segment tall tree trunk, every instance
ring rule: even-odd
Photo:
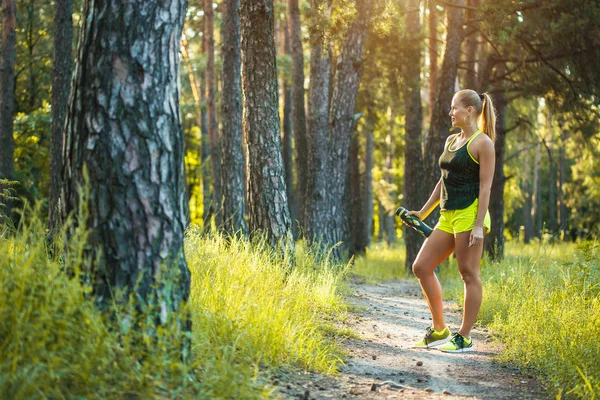
[[[462,36],[462,8],[448,6],[446,10],[447,16],[447,28],[446,43],[439,80],[435,90],[436,96],[432,106],[432,113],[430,126],[426,142],[424,157],[425,180],[424,180],[426,191],[431,192],[439,179],[440,175],[438,160],[443,150],[445,141],[451,129],[451,122],[448,114],[450,109],[451,101],[455,91],[455,86]],[[435,211],[430,217],[429,221],[437,220],[439,212]],[[452,4],[459,6],[463,5],[463,0],[453,0]]]
[[[0,162],[0,179],[5,179],[12,180],[14,177],[14,149],[15,145],[13,135],[13,116],[15,104],[15,83],[16,35],[16,7],[15,0],[2,0],[2,38],[0,52]],[[11,212],[11,202],[7,202],[6,206],[4,210],[0,209],[0,213],[10,216]],[[6,188],[0,185],[0,192]]]
[[[282,137],[283,145],[283,155],[287,193],[294,237],[297,237],[297,210],[295,198],[293,166],[292,121],[292,89],[290,83],[287,79],[282,79],[283,97],[283,133]],[[281,22],[280,30],[281,34],[280,50],[281,54],[291,55],[288,23],[286,19]]]
[[[210,185],[211,177],[210,158],[210,148],[209,127],[206,97],[206,72],[205,70],[200,79],[200,97],[201,109],[200,113],[201,123],[201,150],[200,154],[202,175],[203,209],[203,229],[210,230],[213,211],[212,193]],[[205,35],[203,35],[202,42],[202,50],[205,54],[207,45]]]
[[[48,226],[52,232],[58,227],[59,215],[60,211],[58,202],[60,194],[62,157],[63,135],[64,122],[66,117],[69,95],[72,64],[73,23],[72,19],[73,7],[73,0],[56,0],[55,4],[54,27],[54,45],[52,91],[52,116],[50,162],[50,192]]]
[[[300,14],[298,4],[298,0],[288,0],[288,10],[289,32],[290,48],[292,63],[292,79],[291,83],[292,97],[291,103],[292,113],[292,124],[293,136],[295,144],[296,174],[296,180],[295,201],[297,213],[294,216],[301,226],[306,215],[305,206],[305,201],[307,180],[308,160],[307,126],[305,108],[304,71],[304,61],[301,29]]]
[[[117,294],[123,294],[116,300],[127,302],[130,294],[144,307],[148,306],[154,313],[156,325],[174,325],[173,316],[188,299],[190,288],[190,274],[185,260],[183,244],[187,211],[183,155],[184,147],[179,108],[179,54],[181,33],[187,1],[175,0],[161,5],[135,0],[121,2],[120,8],[110,8],[103,2],[85,2],[83,24],[64,136],[62,200],[62,217],[85,208],[89,213],[87,221],[79,220],[78,224],[86,224],[90,232],[88,250],[92,264],[93,290],[99,304],[109,308]],[[79,204],[79,196],[88,182],[87,204]],[[190,331],[190,320],[178,321],[177,326],[183,330]]]
[[[285,174],[281,150],[280,125],[278,110],[278,93],[276,61],[276,52],[274,40],[274,23],[273,0],[242,0],[240,9],[241,21],[244,110],[244,129],[248,144],[248,172],[249,223],[250,233],[262,233],[272,246],[280,245],[282,250],[293,252],[294,243],[291,237],[291,221],[288,205],[285,182]]]
[[[421,51],[418,39],[421,29],[417,11],[415,13],[406,15],[406,29],[407,59],[411,61],[405,64],[406,77],[404,89],[405,119],[404,177],[403,190],[403,206],[410,210],[418,210],[424,205],[425,191],[430,189],[424,186],[424,177],[422,147],[422,123],[421,84]],[[410,228],[403,226],[406,250],[405,267],[412,274],[412,265],[418,253],[423,242],[422,236]],[[411,0],[408,7],[412,10],[419,10],[420,0]],[[437,60],[430,60],[432,64],[429,72],[433,75],[437,73]],[[434,7],[430,11],[430,22],[436,12]],[[430,27],[430,36],[435,32],[435,26]],[[435,57],[437,57],[437,42],[435,43],[436,49]],[[429,0],[431,6],[432,0]]]
[[[362,190],[363,196],[363,212],[365,216],[365,224],[363,233],[364,237],[363,241],[366,247],[370,246],[373,224],[373,173],[374,159],[373,155],[374,151],[374,126],[376,115],[372,108],[368,113],[367,119],[366,134],[365,163],[365,172],[363,176]]]
[[[394,137],[395,123],[395,115],[394,108],[390,107],[388,110],[388,116],[389,122],[388,133],[385,140],[386,146],[386,154],[384,162],[384,179],[387,184],[388,194],[393,202],[396,198],[396,194],[394,189],[393,164],[395,156],[395,141]],[[386,210],[385,219],[386,234],[388,246],[392,245],[396,240],[395,214],[390,212],[391,210]]]
[[[542,229],[542,209],[541,186],[541,143],[538,138],[535,150],[534,172],[533,187],[532,215],[534,226],[534,236],[541,239]]]
[[[557,227],[556,194],[557,179],[556,178],[556,161],[554,157],[554,127],[553,118],[551,113],[548,109],[547,120],[547,125],[549,128],[549,136],[546,147],[549,160],[549,168],[548,187],[549,191],[548,198],[548,228],[553,237],[556,233]]]
[[[385,237],[385,211],[382,202],[378,198],[377,202],[378,210],[378,237],[379,241],[383,241]]]
[[[565,147],[568,136],[568,131],[565,126],[565,121],[561,119],[559,123],[561,129],[561,133],[559,147],[559,167],[558,165],[559,173],[558,191],[559,211],[559,220],[562,239],[565,241],[568,230],[568,222],[567,207],[565,202],[564,185],[567,179],[566,172],[567,168],[566,163]]]
[[[361,186],[360,161],[360,146],[359,133],[354,131],[351,138],[349,155],[347,196],[342,200],[347,203],[347,236],[344,241],[348,240],[349,255],[365,254],[366,250],[366,245],[363,234],[365,226],[365,216],[363,208],[363,198],[364,194]]]
[[[342,48],[340,61],[336,69],[336,78],[331,100],[331,109],[329,119],[330,130],[328,144],[328,170],[320,173],[327,173],[329,182],[327,186],[327,196],[329,223],[322,235],[325,246],[332,246],[342,240],[344,216],[339,207],[343,200],[347,182],[348,158],[350,139],[353,129],[355,106],[363,63],[362,57],[364,45],[370,19],[372,3],[367,0],[358,0],[356,4],[357,10],[357,18],[350,26],[346,40]],[[345,243],[332,249],[332,257],[340,259],[350,244]]]
[[[213,0],[204,0],[204,34],[206,38],[206,53],[207,57],[206,74],[207,96],[208,128],[208,134],[210,141],[211,172],[213,192],[212,201],[214,215],[216,224],[219,229],[222,225],[222,191],[221,152],[222,152],[218,128],[216,104],[216,93],[217,89],[215,59],[214,20]]]
[[[495,148],[495,167],[490,197],[489,209],[491,220],[491,232],[484,238],[484,248],[491,260],[501,260],[504,255],[504,191],[505,185],[504,164],[506,141],[506,97],[503,90],[499,90],[494,96],[493,100],[496,111],[496,137],[494,146]],[[503,65],[500,65],[498,72],[503,73]]]
[[[331,69],[331,51],[329,43],[326,38],[323,21],[329,17],[330,8],[327,8],[325,16],[315,12],[312,16],[310,34],[311,53],[310,66],[310,83],[308,99],[309,107],[307,151],[308,155],[306,185],[304,225],[305,234],[308,239],[309,243],[320,243],[321,237],[328,227],[327,209],[328,201],[326,193],[327,187],[330,181],[328,176],[327,143],[329,128],[329,108]],[[311,0],[311,9],[320,10],[327,4],[327,0]]]
[[[466,52],[465,57],[467,70],[465,74],[464,89],[468,89],[477,90],[477,71],[476,71],[478,47],[479,35],[478,31],[473,31],[466,39]],[[475,10],[469,8],[466,12],[466,20],[474,20],[476,16]],[[476,8],[480,5],[480,0],[467,0],[467,5],[472,8]]]
[[[532,193],[531,170],[531,156],[528,148],[523,154],[524,158],[522,176],[522,190],[524,198],[523,211],[524,240],[524,244],[528,244],[534,235],[534,230],[532,216]],[[527,146],[524,142],[523,146]]]
[[[429,117],[431,118],[434,102],[435,104],[436,90],[438,83],[438,53],[439,49],[437,27],[438,29],[438,13],[436,0],[427,0],[429,12],[428,23],[428,28],[429,38],[428,40],[429,56]],[[411,20],[411,25],[416,22]],[[410,28],[407,24],[407,32]],[[414,233],[418,235],[415,231]]]
[[[222,80],[223,84],[222,95],[222,159],[228,161],[222,165],[223,199],[223,229],[230,235],[238,234],[247,235],[247,228],[245,219],[244,166],[242,142],[242,102],[241,69],[240,30],[239,8],[240,4],[239,0],[228,0],[223,3],[223,18],[222,25],[223,55]]]

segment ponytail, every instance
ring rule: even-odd
[[[496,117],[491,97],[488,93],[484,93],[479,95],[482,102],[482,111],[479,117],[478,122],[478,128],[489,136],[493,143],[495,140],[495,129]]]

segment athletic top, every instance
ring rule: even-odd
[[[439,165],[442,172],[440,202],[440,210],[457,210],[466,208],[472,204],[479,195],[480,179],[480,171],[479,164],[471,154],[468,148],[472,141],[482,132],[478,129],[466,143],[457,149],[451,150],[452,145],[455,143],[458,134],[454,137],[446,147],[439,159]]]

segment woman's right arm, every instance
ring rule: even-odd
[[[422,207],[420,211],[409,211],[408,215],[416,215],[419,219],[424,220],[438,205],[440,201],[441,187],[441,178],[440,178],[428,200],[424,206]]]

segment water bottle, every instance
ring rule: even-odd
[[[413,215],[408,216],[408,210],[403,207],[399,207],[396,211],[396,215],[397,215],[407,224],[425,237],[429,237],[433,229],[418,218]]]

